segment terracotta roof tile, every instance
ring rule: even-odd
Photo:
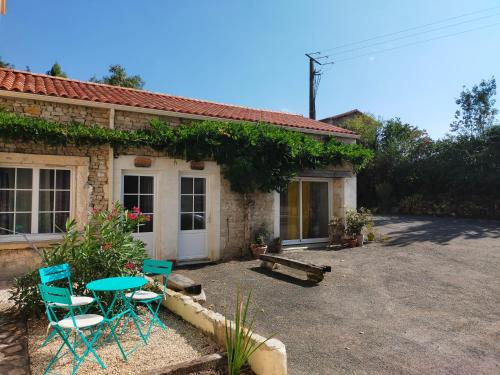
[[[355,133],[340,127],[307,118],[302,115],[230,105],[163,94],[90,82],[86,82],[9,69],[0,68],[0,90],[13,91],[98,102],[152,109],[232,120],[259,121],[298,129],[348,134],[354,135]]]

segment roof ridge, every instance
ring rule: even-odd
[[[166,96],[183,100],[226,106],[229,106],[263,112],[269,112],[288,115],[296,116],[304,118],[302,114],[267,109],[263,109],[246,106],[235,104],[231,104],[225,103],[202,99],[190,98],[188,97],[170,94],[140,89],[119,86],[89,81],[85,81],[71,78],[59,77],[41,73],[34,73],[29,71],[25,71],[17,69],[5,68],[0,67],[0,70],[7,71],[35,76],[43,77],[51,79],[85,84],[103,87],[107,87],[119,90],[126,90],[134,92],[146,93],[163,97]]]

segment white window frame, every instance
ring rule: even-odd
[[[156,223],[158,217],[157,212],[157,201],[156,203],[157,195],[157,176],[153,173],[144,173],[132,171],[123,171],[121,179],[121,192],[120,196],[122,205],[124,205],[125,195],[138,195],[138,208],[140,205],[140,195],[148,195],[153,197],[153,212],[141,212],[146,215],[153,215],[153,230],[150,232],[142,232],[138,231],[139,225],[133,233],[136,234],[146,234],[155,233]],[[153,194],[141,194],[140,189],[140,177],[153,177]],[[138,182],[138,193],[129,193],[125,194],[125,177],[128,176],[135,177],[139,177]]]
[[[74,209],[75,197],[76,175],[74,167],[70,167],[54,165],[38,164],[17,164],[1,163],[0,167],[5,168],[13,168],[32,169],[32,182],[31,233],[20,234],[0,235],[0,243],[17,242],[35,241],[54,240],[62,238],[63,233],[38,233],[39,200],[39,179],[41,169],[58,170],[70,170],[70,209],[69,218],[74,219],[75,207]]]
[[[197,174],[183,174],[179,176],[179,214],[178,218],[179,222],[179,231],[182,232],[196,233],[200,233],[207,230],[208,222],[208,187],[209,181],[207,176],[203,174],[195,175]],[[181,229],[181,215],[185,213],[193,215],[192,229],[184,230]],[[182,178],[189,178],[193,179],[193,193],[189,194],[182,194],[181,190],[182,182]],[[181,204],[182,196],[184,195],[193,197],[193,208],[192,212],[182,211]],[[194,194],[194,178],[201,178],[205,180],[205,194]],[[205,229],[194,229],[194,214],[201,213],[205,215],[204,219]],[[200,211],[194,211],[194,196],[204,196],[204,212]]]

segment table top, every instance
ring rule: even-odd
[[[87,284],[87,289],[94,291],[121,291],[123,290],[139,288],[145,285],[147,282],[146,278],[142,277],[125,276],[123,277],[113,277],[95,280]]]

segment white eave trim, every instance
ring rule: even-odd
[[[197,120],[237,121],[231,119],[208,116],[188,114],[185,113],[154,109],[109,103],[97,102],[77,99],[58,97],[48,95],[25,93],[0,89],[0,96],[13,98],[17,98],[67,104],[98,108],[119,110],[124,111],[182,118]],[[272,124],[289,130],[312,134],[325,135],[354,139],[360,139],[359,135],[355,135],[336,132],[322,131],[311,129],[288,126],[284,125]]]

